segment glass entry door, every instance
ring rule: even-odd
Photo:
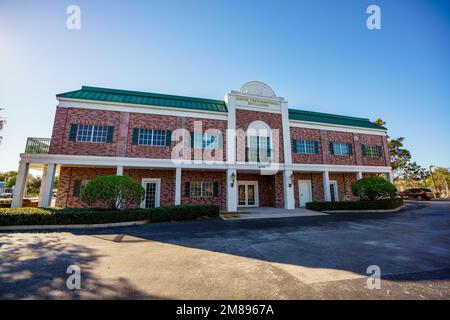
[[[239,182],[238,183],[238,206],[245,207],[254,207],[258,206],[257,189],[257,182],[255,181],[241,181]]]
[[[143,179],[142,184],[145,190],[145,194],[144,199],[141,204],[142,209],[143,208],[152,208],[159,207],[160,205],[160,180],[158,179]]]

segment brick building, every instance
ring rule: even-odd
[[[228,211],[235,211],[239,207],[257,206],[295,208],[313,200],[337,201],[352,198],[351,186],[354,181],[368,174],[382,174],[391,179],[386,129],[371,122],[367,119],[290,109],[287,101],[262,82],[252,81],[243,85],[239,91],[230,91],[223,100],[215,100],[91,87],[56,95],[58,102],[51,139],[29,138],[25,152],[21,156],[13,207],[20,206],[27,174],[30,168],[43,170],[43,181],[40,194],[40,206],[50,206],[52,198],[52,187],[55,174],[59,174],[59,185],[56,197],[56,207],[81,207],[86,205],[80,200],[80,191],[89,180],[102,175],[127,175],[141,183],[147,192],[140,206],[147,207],[180,204],[213,203]]]

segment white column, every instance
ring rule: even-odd
[[[45,185],[44,180],[47,175],[48,167],[46,166],[44,166],[42,174],[41,183],[39,193],[39,207],[43,199],[42,200],[42,196],[44,195],[44,187]]]
[[[13,193],[13,198],[11,206],[13,208],[17,208],[22,206],[22,202],[26,186],[27,178],[28,177],[29,165],[28,163],[20,162],[17,177],[16,182]]]
[[[232,212],[237,211],[237,173],[236,169],[228,169],[227,172],[227,211],[228,211]],[[232,177],[234,173],[234,183]]]
[[[181,203],[181,185],[182,171],[181,167],[177,167],[176,170],[175,189],[175,205],[180,205]]]
[[[292,154],[291,141],[290,130],[289,117],[288,106],[287,102],[281,102],[282,122],[283,143],[284,157],[284,161],[285,165],[289,165],[292,164]]]
[[[323,174],[323,178],[324,196],[324,201],[331,201],[330,186],[329,173],[328,171],[324,171]]]
[[[228,113],[227,114],[228,119],[227,124],[228,124],[226,133],[227,135],[226,143],[227,147],[226,150],[226,154],[227,164],[234,164],[236,161],[236,120],[235,103],[236,99],[228,93],[225,97],[225,101],[227,104]]]
[[[41,184],[43,185],[40,191],[41,192],[39,196],[39,207],[50,207],[52,198],[54,180],[56,169],[56,164],[48,164],[48,165],[45,171],[44,169],[44,174],[42,178]]]
[[[388,173],[387,176],[388,180],[392,183],[394,183],[394,175],[392,171]]]
[[[357,172],[357,174],[355,175],[357,175],[356,179],[359,180],[363,178],[363,173],[361,172]]]
[[[117,166],[117,168],[116,175],[119,176],[123,176],[123,166]]]
[[[295,207],[294,188],[293,183],[291,180],[291,175],[294,173],[290,170],[285,170],[283,173],[284,196],[285,202],[285,208],[288,209],[294,209]]]

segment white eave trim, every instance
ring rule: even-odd
[[[126,112],[161,115],[178,116],[209,119],[222,120],[227,120],[227,113],[223,112],[200,110],[167,107],[161,106],[147,105],[124,103],[110,102],[106,102],[91,100],[66,98],[56,97],[59,102],[58,107],[65,108],[77,108],[98,110],[113,111]]]
[[[306,172],[324,172],[322,171],[349,173],[349,172],[388,173],[392,171],[391,167],[377,166],[332,165],[320,164],[293,164],[289,165],[281,163],[274,163],[270,165],[243,163],[230,164],[223,161],[217,161],[212,163],[192,161],[174,161],[170,159],[133,158],[125,157],[114,157],[94,156],[72,155],[44,154],[20,154],[21,162],[28,163],[37,167],[49,164],[73,166],[106,167],[113,167],[122,166],[125,168],[160,168],[173,169],[178,168],[193,169],[224,170],[228,169],[249,170],[261,170],[265,171],[288,170]]]
[[[314,122],[294,120],[290,120],[290,127],[308,128],[313,129],[326,130],[343,132],[347,132],[367,134],[386,136],[388,131],[382,129],[366,128],[350,126],[342,125],[330,124]]]

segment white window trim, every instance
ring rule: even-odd
[[[141,182],[142,187],[146,190],[146,183],[152,182],[156,182],[155,201],[155,208],[160,207],[160,195],[161,183],[161,179],[159,178],[143,178]],[[145,195],[144,198],[141,202],[141,208],[145,208]]]
[[[108,134],[108,130],[107,126],[99,125],[82,124],[78,124],[77,127],[76,137],[75,141],[77,142],[84,143],[84,142],[91,143],[105,143],[107,140]],[[105,141],[93,141],[94,131],[95,126],[103,128],[106,128],[106,137]],[[92,129],[90,133],[89,140],[90,141],[83,141],[78,139],[79,129],[80,131],[80,126],[84,126],[91,127]]]
[[[212,180],[210,181],[192,181],[190,182],[189,191],[189,197],[192,198],[210,198],[214,197],[214,182],[216,182]],[[192,184],[194,183],[200,183],[200,194],[198,197],[197,195],[193,196],[192,193]],[[211,195],[204,195],[204,184],[207,183],[211,183],[212,185],[213,190]]]

